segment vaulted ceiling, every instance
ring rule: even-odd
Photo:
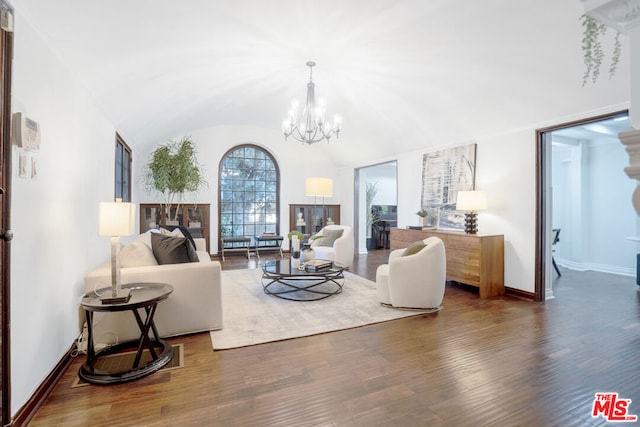
[[[583,7],[578,0],[350,0],[231,0],[120,0],[98,1],[76,0],[12,0],[17,13],[33,27],[67,66],[76,72],[119,131],[135,148],[157,143],[200,128],[231,125],[279,129],[292,98],[304,99],[308,77],[307,60],[315,60],[316,96],[327,98],[327,115],[341,114],[344,126],[339,141],[319,146],[340,164],[361,160],[385,158],[396,153],[464,142],[510,130],[562,120],[573,115],[628,101],[628,60],[623,37],[623,56],[616,75],[610,81],[605,75],[595,84],[582,85],[581,16]]]

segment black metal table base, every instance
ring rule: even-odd
[[[159,302],[158,298],[166,297],[167,293],[147,301],[137,302],[133,301],[128,308],[128,303],[122,304],[105,305],[105,307],[120,308],[124,311],[128,309],[133,313],[140,332],[140,339],[124,342],[96,352],[93,335],[93,320],[95,307],[85,307],[85,312],[88,331],[86,362],[80,367],[78,376],[87,383],[103,385],[128,382],[141,378],[157,371],[170,362],[173,356],[173,347],[166,341],[161,339],[154,322],[154,316]],[[96,369],[98,358],[122,352],[126,349],[137,350],[134,360],[129,368],[122,371],[115,372]],[[140,365],[145,350],[149,352],[151,360],[144,364]],[[145,313],[145,319],[140,315],[139,308]],[[154,340],[150,337],[152,332]],[[161,348],[158,352],[156,348]]]
[[[344,285],[344,276],[342,273],[329,276],[304,276],[300,277],[290,276],[273,275],[265,273],[262,278],[263,289],[265,293],[283,299],[295,301],[311,301],[320,300],[341,293]]]
[[[136,380],[153,373],[159,370],[171,361],[173,357],[173,347],[165,340],[152,340],[153,350],[156,354],[155,360],[152,354],[152,360],[145,364],[131,368],[121,372],[115,372],[100,370],[95,368],[95,364],[100,357],[116,354],[128,349],[135,350],[139,347],[139,341],[135,340],[118,344],[96,353],[91,364],[83,364],[78,373],[79,377],[84,381],[93,384],[104,385],[120,383]],[[159,347],[159,351],[155,350]]]

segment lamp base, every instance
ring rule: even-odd
[[[465,213],[465,233],[468,234],[476,234],[478,229],[477,216],[477,212],[473,211],[470,211]]]
[[[113,304],[124,303],[128,302],[131,296],[131,289],[123,289],[114,297],[112,292],[107,295],[100,297],[101,304]]]

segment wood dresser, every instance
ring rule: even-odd
[[[436,236],[442,239],[445,246],[447,265],[447,279],[469,285],[478,287],[480,298],[485,298],[504,294],[504,235],[466,234],[462,232],[435,230],[418,230],[395,228],[390,229],[390,250],[405,248],[414,242],[432,236]]]

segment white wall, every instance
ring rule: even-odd
[[[210,234],[210,253],[217,253],[219,237],[218,232],[218,170],[219,162],[226,152],[237,145],[251,143],[267,149],[274,157],[280,169],[280,233],[286,235],[289,231],[289,204],[314,204],[314,198],[305,196],[305,178],[314,176],[332,178],[334,182],[334,197],[324,199],[326,204],[338,204],[351,203],[351,199],[344,199],[346,188],[353,182],[352,177],[347,180],[341,179],[336,175],[337,171],[328,159],[318,152],[315,147],[290,140],[286,142],[280,130],[245,126],[220,126],[189,132],[198,149],[198,160],[205,168],[205,178],[209,185],[207,189],[189,198],[197,199],[198,203],[211,203]],[[135,200],[139,203],[160,201],[156,195],[145,193],[143,183],[141,179],[133,192]],[[150,153],[135,152],[134,156],[138,156],[138,161],[134,169],[137,176],[142,176],[145,165],[148,160]],[[352,225],[352,216],[346,216],[341,210],[341,223]],[[288,241],[284,241],[283,247],[288,248]],[[183,135],[178,135],[172,139],[178,139]],[[159,141],[159,145],[167,141]]]
[[[395,205],[397,201],[397,168],[387,163],[388,164],[376,165],[363,169],[366,175],[366,181],[371,182],[376,184],[377,193],[372,202],[372,205]]]
[[[374,205],[396,205],[396,181],[395,177],[386,177],[378,179],[378,192],[372,203]]]
[[[15,21],[15,53],[13,73],[13,111],[18,111],[39,122],[43,131],[40,152],[30,154],[38,164],[38,176],[33,179],[18,178],[18,149],[14,148],[12,205],[11,214],[15,237],[11,244],[11,353],[12,414],[22,406],[69,349],[78,332],[78,298],[83,290],[83,277],[88,270],[109,257],[109,239],[97,237],[97,208],[99,200],[113,200],[113,168],[115,129],[106,120],[74,76],[52,54],[18,12]]]
[[[487,192],[489,210],[479,213],[479,232],[487,234],[503,234],[505,239],[505,285],[511,287],[533,293],[534,289],[535,239],[535,140],[535,127],[528,129],[507,131],[499,135],[480,137],[474,141],[464,141],[446,146],[435,147],[428,151],[435,151],[448,147],[463,145],[473,142],[477,143],[476,174],[476,188]],[[396,159],[398,163],[398,227],[416,224],[416,211],[420,208],[422,168],[424,150],[401,154],[393,159],[385,158],[376,160],[374,164]],[[340,173],[345,176],[353,175],[353,169],[367,165],[356,164],[352,167],[342,169]]]
[[[589,144],[588,164],[589,168],[586,212],[591,214],[586,225],[589,231],[590,243],[586,246],[588,250],[587,258],[592,266],[599,266],[600,270],[613,267],[610,271],[635,276],[636,254],[636,243],[624,239],[629,236],[637,236],[637,215],[631,203],[631,198],[637,182],[628,178],[624,171],[624,167],[628,165],[628,155],[624,147],[617,138],[604,138]]]
[[[552,228],[560,228],[560,242],[554,246],[555,253],[554,257],[556,261],[565,266],[570,262],[581,264],[585,262],[584,246],[585,230],[583,226],[583,216],[584,206],[583,197],[585,181],[583,177],[585,159],[582,141],[575,141],[567,140],[565,144],[561,146],[556,145],[552,146],[552,179],[553,207]]]
[[[625,238],[638,235],[637,216],[631,203],[631,196],[636,185],[635,181],[628,178],[623,169],[628,165],[628,156],[624,147],[617,138],[603,137],[589,141],[573,141],[553,149],[554,212],[553,228],[561,228],[560,241],[556,246],[555,260],[561,265],[580,270],[594,270],[635,276],[637,244]]]
[[[628,32],[629,48],[630,76],[637,76],[640,69],[640,26],[637,25]],[[634,79],[630,79],[630,98],[631,104],[629,113],[631,122],[634,129],[640,129],[640,81],[636,78]]]

